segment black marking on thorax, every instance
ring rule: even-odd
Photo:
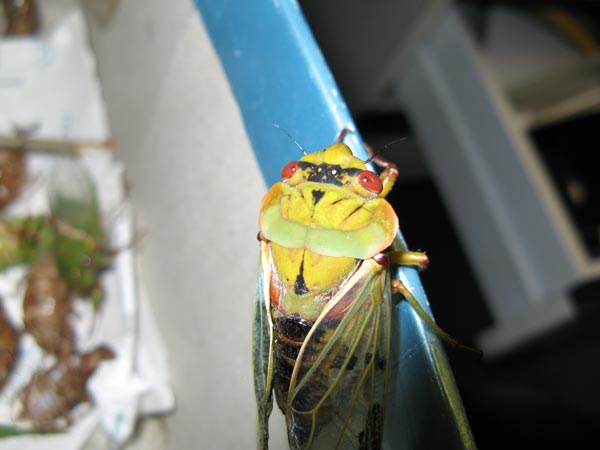
[[[313,190],[312,193],[313,201],[313,205],[316,205],[321,199],[324,196],[325,192],[321,190]]]
[[[294,292],[298,295],[300,295],[308,293],[309,291],[304,278],[304,259],[303,259],[300,265],[298,274],[296,278],[294,288]]]
[[[307,181],[323,183],[328,184],[332,184],[340,186],[344,185],[344,181],[351,177],[359,175],[362,171],[361,169],[353,168],[342,168],[340,165],[323,163],[319,165],[307,162],[301,161],[297,163],[298,165],[305,175]]]

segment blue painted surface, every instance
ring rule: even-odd
[[[292,140],[273,125],[278,125],[294,137],[307,152],[321,149],[333,143],[342,129],[355,127],[344,101],[296,2],[291,0],[195,0],[222,64],[241,110],[246,129],[267,185],[279,181],[281,168],[288,162],[299,158],[301,153]],[[397,449],[436,448],[452,449],[475,448],[444,352],[437,337],[425,327],[405,301],[399,307],[400,330],[394,343],[399,350],[394,397],[396,401],[390,402],[384,447]],[[402,267],[394,275],[410,287],[426,310],[430,311],[418,276],[414,270]],[[345,141],[360,158],[367,158],[359,133],[352,133]],[[400,232],[396,244],[400,248],[406,248]]]
[[[281,168],[288,162],[299,157],[300,152],[291,139],[273,125],[278,124],[296,139],[307,152],[321,149],[333,143],[341,129],[346,127],[355,129],[352,119],[310,30],[303,18],[296,2],[287,0],[264,1],[218,0],[196,0],[197,4],[228,77],[242,112],[247,132],[268,186],[278,181]],[[367,156],[355,138],[353,149],[358,156]]]

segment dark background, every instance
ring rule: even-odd
[[[600,421],[600,282],[593,281],[572,287],[571,297],[579,312],[576,320],[553,330],[499,358],[479,360],[470,353],[448,348],[448,355],[479,449],[562,448],[592,448],[597,446],[597,431]],[[431,264],[421,277],[438,324],[463,343],[473,345],[475,335],[492,323],[493,319],[487,310],[485,300],[445,205],[418,147],[418,138],[412,134],[410,119],[401,110],[381,111],[366,111],[349,104],[365,142],[377,148],[399,137],[407,136],[409,140],[398,149],[393,146],[388,150],[399,163],[400,178],[389,198],[399,215],[402,233],[411,249],[427,251]],[[596,113],[572,118],[531,130],[531,137],[591,256],[600,254],[600,188],[597,159],[600,148],[600,115]],[[600,37],[600,2],[584,1],[542,2],[530,1],[466,1],[458,3],[475,42],[485,39],[488,11],[497,6],[510,8],[536,19],[543,7],[553,6],[565,8],[582,22],[596,37]],[[588,192],[589,201],[583,206],[570,204],[562,182],[567,178],[579,180]],[[316,3],[305,0],[305,13],[318,41],[326,36],[328,30],[310,22]],[[337,71],[333,63],[332,70],[342,89],[351,73]],[[335,59],[335,49],[322,45],[327,60]]]

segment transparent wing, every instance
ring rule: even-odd
[[[257,403],[258,422],[257,449],[262,450],[268,450],[268,423],[270,414],[272,410],[272,378],[273,366],[272,323],[270,312],[268,291],[271,272],[267,246],[261,242],[261,259],[254,307],[253,334],[253,357],[255,392]]]
[[[60,159],[51,176],[48,187],[48,194],[51,212],[54,217],[74,228],[83,231],[94,238],[101,235],[101,221],[98,202],[95,187],[89,174],[81,162],[73,158]]]
[[[290,446],[294,449],[328,450],[339,449],[379,450],[381,446],[389,360],[391,320],[391,299],[388,271],[371,260],[366,260],[334,297],[315,323],[300,351],[290,384],[287,418]]]

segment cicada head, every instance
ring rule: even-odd
[[[378,175],[367,169],[366,164],[360,159],[354,156],[349,147],[342,143],[337,143],[320,151],[307,154],[299,160],[288,163],[281,171],[281,177],[284,183],[290,186],[296,186],[302,183],[311,182],[338,186],[364,198],[376,198],[382,191],[383,185]]]

